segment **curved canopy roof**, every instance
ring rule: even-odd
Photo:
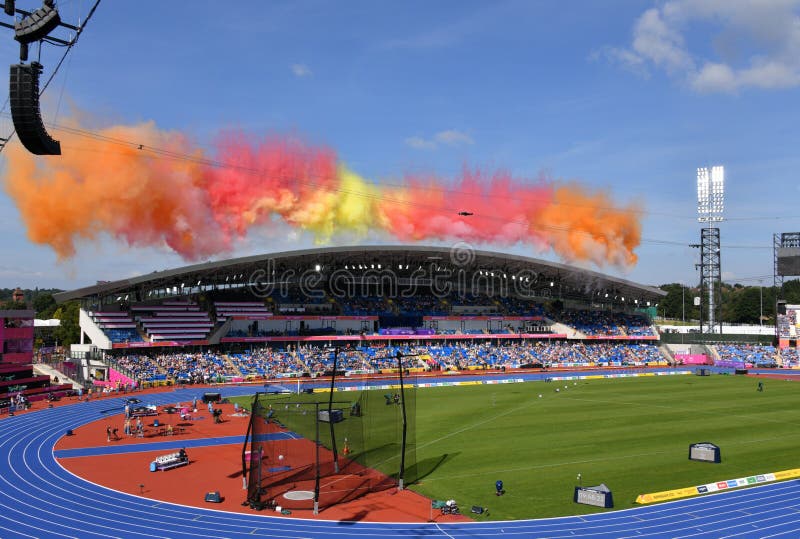
[[[660,289],[586,269],[524,256],[471,249],[463,243],[454,247],[392,246],[388,245],[328,247],[257,255],[190,265],[120,280],[99,283],[95,285],[55,294],[56,301],[82,300],[92,303],[127,300],[132,303],[166,296],[185,295],[208,289],[247,286],[270,275],[281,282],[294,283],[305,278],[317,282],[349,276],[356,280],[369,276],[375,281],[393,276],[403,283],[414,282],[428,286],[453,286],[458,283],[507,284],[507,290],[525,290],[539,296],[643,307],[667,295]]]

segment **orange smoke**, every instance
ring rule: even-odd
[[[386,186],[362,178],[338,160],[334,150],[310,146],[294,139],[275,137],[257,140],[234,133],[221,137],[214,155],[209,156],[192,145],[183,133],[159,131],[152,122],[130,126],[117,126],[90,134],[73,121],[63,130],[56,131],[64,149],[61,157],[35,157],[15,143],[6,147],[5,189],[17,204],[32,242],[50,245],[61,259],[74,256],[78,241],[94,241],[104,234],[133,246],[167,246],[189,261],[228,251],[254,227],[270,227],[276,218],[311,233],[324,242],[337,233],[379,231],[402,241],[458,239],[477,243],[526,244],[539,251],[550,249],[567,261],[590,261],[597,265],[632,266],[636,261],[634,250],[640,242],[640,225],[634,210],[614,204],[608,195],[542,178],[519,178],[505,172],[464,171],[458,178],[446,180],[438,177],[407,176],[400,185]]]
[[[637,216],[633,208],[620,208],[615,206],[608,196],[602,193],[589,194],[584,188],[575,184],[562,184],[554,188],[552,203],[535,215],[531,215],[533,227],[547,230],[550,244],[555,253],[567,261],[590,261],[599,266],[609,263],[621,267],[633,266],[637,261],[637,256],[634,251],[641,241],[641,227]]]

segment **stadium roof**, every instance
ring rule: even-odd
[[[666,293],[659,289],[586,269],[528,257],[487,251],[473,250],[464,244],[453,247],[403,246],[382,245],[330,247],[264,254],[190,265],[116,281],[100,282],[95,285],[54,294],[58,303],[73,300],[102,301],[114,297],[116,301],[126,300],[132,303],[161,297],[187,295],[210,289],[252,285],[257,276],[277,275],[288,281],[295,282],[311,272],[328,279],[333,275],[340,279],[343,273],[350,273],[357,279],[366,272],[382,272],[381,278],[396,270],[399,280],[417,279],[430,285],[434,277],[439,284],[461,279],[470,282],[480,281],[486,283],[488,279],[525,284],[539,296],[586,300],[644,306],[649,302],[658,302]]]

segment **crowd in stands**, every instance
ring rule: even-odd
[[[782,362],[783,368],[796,368],[800,367],[800,357],[798,353],[798,349],[793,347],[788,347],[780,350],[780,355]]]
[[[664,361],[657,346],[648,344],[586,344],[578,342],[549,342],[522,342],[499,346],[486,342],[465,342],[429,345],[404,345],[346,346],[338,349],[337,370],[368,373],[397,367],[397,353],[402,354],[404,367],[431,370],[490,368],[557,367],[576,366],[622,366],[655,364]],[[111,359],[112,366],[138,380],[148,381],[169,380],[194,383],[215,381],[221,378],[242,377],[316,376],[330,373],[333,367],[334,349],[322,346],[307,345],[294,347],[256,349],[241,353],[183,353],[120,355]]]
[[[545,316],[546,314],[544,307],[540,304],[537,304],[533,302],[512,297],[501,297],[500,301],[508,315],[529,316]]]
[[[134,328],[127,328],[125,329],[104,329],[106,335],[112,343],[137,342],[142,342],[143,340],[138,331]]]
[[[650,336],[654,334],[650,324],[644,317],[622,313],[581,310],[568,310],[561,313],[560,321],[573,327],[587,336]]]
[[[716,349],[720,357],[720,362],[729,362],[733,364],[737,364],[757,366],[771,366],[777,364],[777,352],[775,347],[771,345],[739,344],[732,344],[730,345],[717,345]]]
[[[366,373],[396,368],[398,352],[403,358],[403,367],[426,370],[462,370],[492,368],[539,368],[606,366],[638,366],[664,364],[665,360],[657,345],[641,343],[592,343],[569,341],[524,341],[501,345],[485,342],[454,342],[429,345],[403,345],[345,346],[338,349],[337,370]],[[135,379],[147,381],[168,380],[179,382],[201,383],[234,377],[249,377],[270,378],[286,376],[316,376],[329,374],[333,368],[334,348],[314,345],[256,349],[241,353],[183,353],[122,355],[113,358],[110,364]],[[800,367],[797,348],[785,348],[779,352],[772,345],[717,345],[722,363],[761,366],[775,365],[780,356],[784,367]]]
[[[409,297],[398,297],[393,299],[393,303],[401,315],[415,315],[422,314],[432,316],[444,316],[449,314],[447,303],[438,297],[421,295],[415,296]]]
[[[172,380],[196,383],[206,383],[231,374],[232,370],[221,354],[208,353],[176,353],[148,355],[144,354],[116,356],[111,361],[111,365],[135,379],[148,381],[163,380]]]
[[[779,336],[782,338],[793,338],[797,336],[797,310],[787,308],[786,314],[779,314],[777,318],[778,320],[778,326]]]
[[[388,315],[395,314],[386,297],[370,296],[364,297],[356,297],[350,298],[346,301],[340,301],[339,304],[342,314],[348,316],[373,316]]]

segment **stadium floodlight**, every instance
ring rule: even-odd
[[[724,166],[714,166],[710,168],[702,167],[697,169],[698,220],[700,222],[718,222],[723,220],[722,214],[724,209]]]

